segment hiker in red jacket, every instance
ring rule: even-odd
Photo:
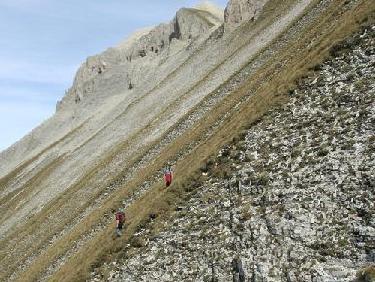
[[[123,208],[119,208],[115,215],[116,221],[116,233],[118,237],[122,235],[121,230],[123,229],[123,225],[125,221],[125,215],[124,210]]]
[[[172,181],[173,177],[173,173],[171,168],[172,167],[168,165],[164,170],[164,179],[166,187],[169,187]]]

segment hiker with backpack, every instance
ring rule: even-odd
[[[115,215],[116,223],[116,234],[118,237],[121,236],[122,233],[120,232],[122,231],[125,220],[125,215],[124,210],[123,208],[119,208]]]
[[[169,166],[168,164],[164,170],[164,179],[166,187],[169,187],[172,182],[173,177],[173,173],[170,164]]]

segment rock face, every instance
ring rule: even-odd
[[[224,18],[226,29],[232,29],[238,26],[242,23],[246,21],[255,21],[262,10],[264,5],[269,1],[267,0],[230,0],[225,10],[224,14]]]
[[[375,158],[374,143],[375,121],[375,64],[375,25],[365,29],[332,51],[335,58],[317,67],[314,74],[300,82],[289,103],[280,108],[270,111],[262,120],[246,132],[243,139],[222,149],[204,172],[207,177],[185,205],[178,206],[173,221],[165,223],[164,231],[156,236],[151,235],[145,227],[137,232],[137,239],[142,243],[135,255],[107,266],[112,281],[251,281],[288,282],[311,281],[318,282],[335,281],[346,282],[353,281],[359,268],[375,262],[375,196],[374,192]],[[225,167],[227,177],[218,176]],[[93,273],[93,281],[102,280]]]
[[[101,54],[95,56],[89,57],[85,63],[80,67],[77,73],[72,87],[68,90],[67,94],[59,104],[57,108],[60,110],[65,107],[70,107],[74,104],[80,103],[84,99],[97,98],[97,93],[103,90],[98,83],[100,76],[109,78],[115,75],[112,70],[116,69],[116,74],[121,81],[119,85],[123,85],[126,90],[131,90],[145,77],[145,73],[153,72],[157,65],[168,56],[179,51],[202,34],[206,34],[210,29],[221,24],[223,19],[217,15],[217,11],[209,12],[213,9],[211,6],[203,5],[197,8],[183,8],[178,11],[174,19],[169,24],[161,24],[154,28],[150,29],[145,29],[137,33],[128,40],[115,48],[111,48]],[[119,72],[119,66],[121,66],[121,71]]]

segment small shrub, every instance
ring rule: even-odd
[[[360,270],[361,271],[358,271],[356,280],[354,281],[357,282],[374,282],[375,280],[375,265],[372,265],[368,267]]]
[[[228,157],[230,152],[229,153],[229,149],[227,148],[226,148],[222,150],[221,155],[223,157]]]
[[[310,69],[314,71],[318,71],[322,70],[322,64],[317,64],[315,65]]]
[[[339,239],[338,244],[340,247],[346,247],[348,244],[348,240],[343,238],[341,239]]]
[[[248,131],[247,130],[243,130],[239,132],[241,133],[238,134],[238,138],[242,140],[244,140],[246,137],[248,133]]]
[[[265,214],[266,212],[266,207],[265,206],[261,206],[257,208],[257,212],[260,214]]]
[[[324,157],[324,156],[328,155],[329,151],[330,150],[326,147],[322,147],[324,148],[320,148],[320,150],[319,150],[317,155],[320,157]]]
[[[134,237],[129,241],[131,242],[129,242],[132,247],[136,248],[140,248],[145,246],[145,243],[143,239],[138,237]]]
[[[237,145],[237,146],[239,150],[244,151],[246,150],[246,142],[244,141],[240,141]]]
[[[327,259],[323,256],[319,256],[319,261],[322,262],[327,262]]]
[[[262,185],[267,185],[269,181],[269,177],[267,173],[266,172],[262,172],[262,173],[258,175],[257,180],[257,184]]]
[[[208,171],[208,165],[205,163],[201,165],[200,170],[202,173],[207,173]]]
[[[294,148],[292,152],[291,157],[294,159],[301,155],[302,152],[300,148]]]
[[[367,85],[368,84],[366,80],[364,79],[360,79],[358,80],[354,83],[354,87],[359,90],[360,90],[364,89]]]
[[[249,203],[244,206],[243,207],[241,213],[241,219],[244,221],[251,220],[249,219],[253,216],[252,215],[250,208],[251,208]]]
[[[250,162],[251,160],[251,155],[247,154],[245,154],[243,160],[245,162]]]

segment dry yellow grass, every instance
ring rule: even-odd
[[[35,193],[39,184],[43,181],[45,177],[52,173],[53,170],[61,164],[64,158],[64,154],[52,160],[48,166],[44,167],[34,176],[29,180],[28,180],[24,186],[10,193],[0,201],[0,205],[1,207],[0,211],[1,215],[0,222],[6,220],[14,211],[11,207],[16,207],[20,205],[24,200],[28,198],[30,194]]]
[[[176,175],[179,175],[178,182],[173,185],[170,190],[161,190],[160,185],[156,185],[151,191],[129,208],[127,212],[131,220],[124,237],[115,244],[108,239],[112,229],[107,229],[86,246],[53,277],[51,281],[58,281],[62,279],[68,281],[85,279],[87,271],[92,266],[115,255],[122,248],[120,246],[129,241],[138,224],[145,220],[151,212],[161,213],[166,217],[166,212],[172,210],[173,203],[178,200],[180,195],[186,193],[185,188],[189,185],[182,185],[190,182],[198,177],[199,168],[203,162],[221,146],[229,141],[243,128],[247,127],[259,118],[274,105],[287,100],[286,91],[294,87],[295,81],[315,65],[319,63],[328,56],[330,47],[358,28],[361,20],[374,11],[374,4],[370,1],[365,1],[354,11],[349,11],[347,15],[342,15],[346,21],[333,22],[331,18],[336,18],[340,9],[337,0],[326,13],[324,18],[320,19],[319,24],[315,24],[298,43],[293,45],[295,50],[301,50],[291,55],[289,51],[279,55],[279,59],[288,61],[287,65],[277,73],[275,73],[275,62],[269,65],[249,81],[238,91],[217,107],[205,120],[205,124],[211,124],[222,114],[228,112],[235,102],[256,89],[256,82],[273,73],[273,78],[269,83],[262,85],[246,104],[225,123],[212,137],[199,147],[182,162],[177,164]],[[170,153],[177,152],[188,139],[199,138],[206,129],[205,125],[201,124],[186,136],[179,138],[169,149]],[[320,39],[309,49],[303,48],[318,34]],[[77,264],[81,264],[78,271],[74,269]],[[321,34],[322,30],[328,31],[325,35]],[[99,250],[98,246],[103,246],[103,250]],[[87,260],[88,253],[92,259]]]
[[[4,189],[9,183],[9,182],[14,180],[19,174],[21,172],[40,157],[54,147],[70,138],[83,127],[84,123],[82,123],[82,124],[73,130],[69,132],[64,136],[51,144],[33,157],[25,161],[10,172],[1,178],[0,179],[0,191]]]
[[[107,156],[101,161],[99,165],[93,168],[75,185],[69,189],[55,201],[43,209],[42,213],[40,213],[31,220],[31,224],[27,224],[27,228],[22,228],[22,230],[12,233],[17,235],[18,240],[27,239],[29,234],[36,232],[47,219],[49,217],[64,208],[64,203],[72,201],[78,191],[95,184],[94,177],[100,171],[100,167],[104,167],[114,159],[117,154],[134,142],[130,142],[129,140],[134,140],[140,136],[142,132],[139,132],[124,141],[107,154]],[[26,256],[43,247],[44,242],[49,240],[54,233],[60,232],[65,224],[69,224],[69,218],[65,218],[61,220],[61,227],[56,227],[50,228],[50,232],[43,232],[38,236],[38,240],[29,245],[27,249],[21,250]],[[259,33],[269,22],[272,17],[268,17],[270,12],[273,12],[272,6],[265,9],[264,21],[260,21],[261,24],[256,25],[252,24],[251,28],[257,27],[253,34]],[[96,195],[93,195],[87,203],[79,208],[75,208],[71,213],[71,218],[77,215],[88,206],[91,202],[95,200]],[[289,0],[278,10],[278,14],[282,14],[283,10],[287,9],[288,7],[295,0]],[[8,267],[8,273],[12,273],[18,264],[16,260],[13,267]],[[135,161],[130,163],[123,169],[125,170],[129,168]],[[119,176],[114,178],[121,178],[121,172]],[[195,91],[192,89],[187,92]],[[270,1],[275,3],[278,1]],[[143,132],[149,128],[145,128]]]

